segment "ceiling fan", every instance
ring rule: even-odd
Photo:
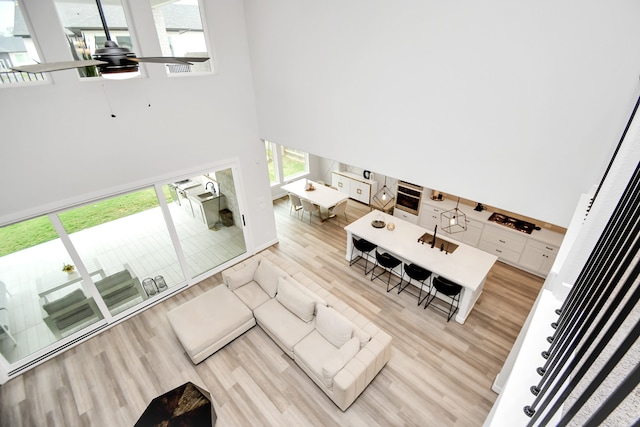
[[[140,74],[138,62],[164,63],[192,65],[193,62],[206,62],[210,57],[138,57],[128,49],[117,45],[111,38],[104,13],[102,5],[100,0],[96,0],[98,10],[106,38],[106,41],[103,48],[96,49],[93,59],[89,60],[68,61],[62,62],[43,63],[19,66],[11,68],[14,71],[32,73],[39,73],[86,67],[89,66],[97,66],[102,76],[108,79],[124,79],[136,77]]]

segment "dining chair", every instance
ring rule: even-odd
[[[312,217],[314,212],[319,210],[318,206],[305,199],[301,199],[302,207],[303,207],[302,214],[302,219],[304,218],[304,214],[305,212],[309,213],[309,221],[311,224]]]
[[[300,197],[294,194],[290,193],[288,193],[288,194],[290,201],[290,215],[293,209],[296,213],[297,215],[298,213],[298,217],[300,212],[303,208]]]
[[[348,223],[348,220],[346,212],[348,201],[348,199],[345,199],[345,200],[339,203],[335,206],[333,208],[329,209],[329,216],[333,218],[334,216],[339,223],[339,217],[344,214],[345,222],[346,223]]]

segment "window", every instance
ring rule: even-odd
[[[287,181],[308,173],[308,153],[268,141],[264,141],[268,167],[269,171],[270,181],[272,185]]]
[[[276,168],[273,146],[271,142],[264,140],[265,146],[270,182],[272,185],[279,182],[276,172],[277,166]]]
[[[281,150],[281,157],[283,180],[289,180],[308,172],[308,154],[299,150],[294,149],[283,146],[280,146]]]
[[[96,49],[104,47],[106,37],[95,0],[55,0],[55,5],[61,22],[64,28],[72,55],[75,60],[91,59]],[[102,0],[102,5],[111,37],[119,46],[134,50],[131,41],[126,18],[121,0]],[[94,65],[77,69],[81,77],[95,77],[99,75],[98,69]]]
[[[173,0],[163,1],[151,0],[153,14],[163,56],[186,57],[209,57],[198,0]],[[166,64],[168,74],[203,72],[211,72],[211,60],[202,63],[186,64]]]
[[[33,64],[40,62],[39,56],[34,43],[19,6],[21,0],[15,1],[4,1],[0,0],[0,65],[0,84],[5,84],[42,81],[46,80],[45,75],[41,73],[37,74],[23,73],[8,70],[14,66]]]

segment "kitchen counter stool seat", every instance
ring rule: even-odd
[[[381,253],[376,249],[376,263],[372,271],[371,281],[382,276],[386,272],[388,273],[387,284],[387,292],[389,292],[391,286],[390,282],[393,270],[401,264],[403,264],[401,260],[392,255],[387,252]],[[382,267],[383,271],[376,275],[374,270],[378,267]]]
[[[430,284],[427,285],[428,289],[425,294],[425,297],[422,297],[423,289],[426,284],[425,282],[432,276],[432,272],[417,265],[412,263],[408,264],[405,262],[400,282],[392,288],[399,287],[398,294],[404,291],[411,283],[413,279],[420,283],[420,290],[418,295],[411,294],[418,297],[418,301],[417,305],[421,305],[430,294],[431,288]],[[403,284],[405,274],[410,278],[403,287]]]
[[[436,290],[427,301],[424,307],[425,310],[435,298],[438,292],[439,292],[451,299],[448,312],[447,323],[457,311],[459,306],[460,296],[462,290],[462,286],[439,276],[432,279],[432,286]],[[441,311],[447,313],[447,311],[434,304],[434,307]]]
[[[365,275],[367,275],[372,271],[367,269],[368,265],[369,255],[370,252],[377,248],[378,246],[364,239],[357,239],[356,237],[352,237],[353,246],[352,246],[350,266],[357,263],[361,259],[365,259],[364,272]],[[354,258],[353,255],[356,250],[361,254]]]

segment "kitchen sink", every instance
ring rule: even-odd
[[[210,199],[214,197],[210,192],[205,192],[207,193],[202,193],[197,196],[199,199],[204,201],[205,200]]]
[[[447,253],[452,253],[460,246],[456,244],[446,240],[439,238],[441,237],[436,237],[434,248],[440,250],[441,245]],[[422,235],[417,241],[425,245],[431,246],[433,241],[433,234],[427,232]]]

